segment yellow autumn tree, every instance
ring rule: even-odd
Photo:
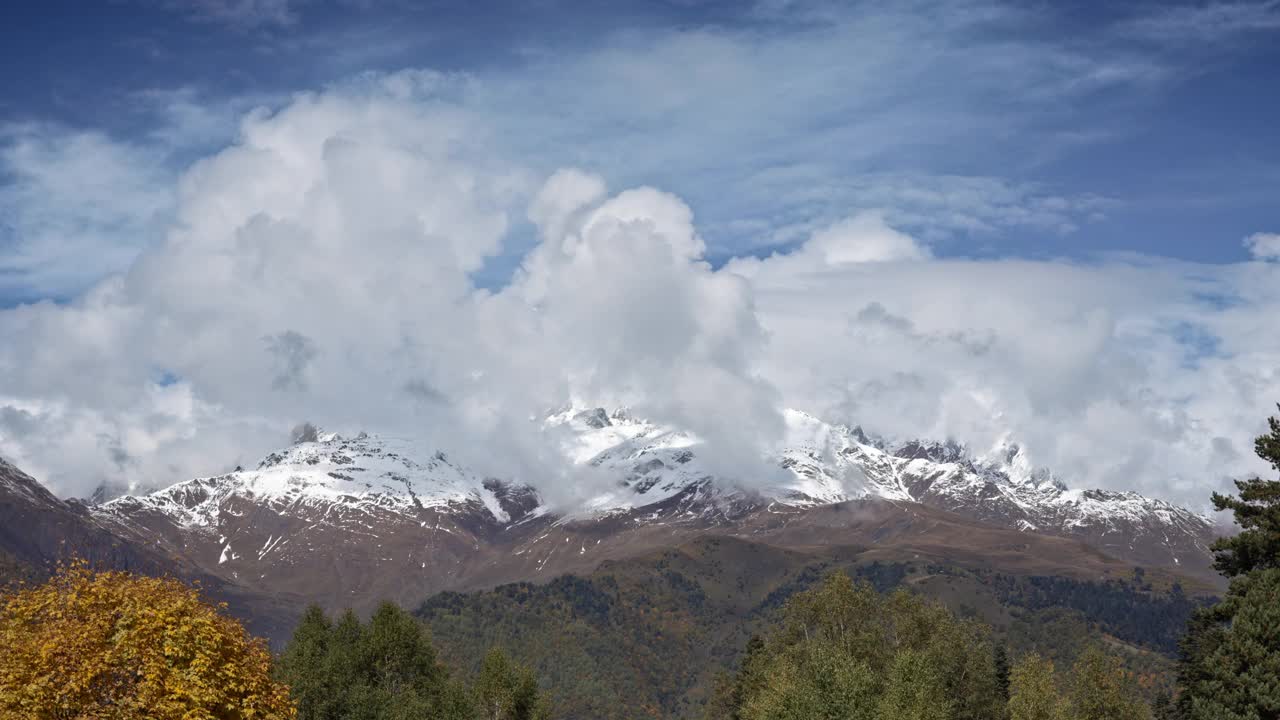
[[[287,688],[270,680],[270,654],[262,641],[250,637],[239,623],[201,600],[197,591],[174,579],[145,577],[123,572],[93,572],[81,561],[60,568],[54,577],[42,585],[15,590],[0,598],[0,720],[31,718],[102,720],[149,718],[160,720],[290,720],[296,716]]]

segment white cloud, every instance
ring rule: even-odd
[[[865,213],[832,225],[817,232],[807,241],[797,256],[812,256],[824,267],[837,268],[853,264],[864,263],[924,260],[930,256],[930,252],[910,237],[887,226],[879,213]]]
[[[1231,475],[1264,470],[1250,449],[1280,394],[1280,340],[1264,329],[1280,307],[1280,274],[1272,265],[1200,266],[1148,258],[1113,259],[1098,263],[948,260],[815,266],[797,259],[814,256],[807,245],[791,255],[730,264],[751,276],[762,323],[770,338],[764,372],[788,402],[822,415],[895,436],[956,437],[982,451],[1010,439],[1027,447],[1034,461],[1052,468],[1072,484],[1136,490],[1198,506]]]
[[[100,133],[34,125],[11,127],[0,133],[0,202],[0,243],[6,250],[0,258],[0,298],[18,294],[29,297],[65,296],[83,289],[88,282],[126,268],[142,245],[158,236],[170,204],[172,176],[163,168],[162,155],[146,148],[116,142]]]
[[[548,181],[530,210],[544,237],[510,285],[498,292],[478,290],[470,277],[501,250],[514,202],[530,194],[522,173],[494,160],[459,115],[404,91],[414,77],[394,76],[382,88],[372,82],[299,97],[278,112],[250,115],[236,144],[196,164],[181,178],[173,224],[126,270],[65,307],[42,303],[0,312],[0,366],[9,421],[0,431],[0,451],[32,463],[60,493],[86,493],[102,480],[147,486],[227,468],[278,444],[297,420],[413,433],[445,449],[471,450],[473,463],[489,473],[555,482],[562,470],[529,417],[573,398],[592,403],[627,404],[653,417],[677,422],[715,442],[714,461],[727,471],[769,473],[756,450],[779,428],[776,398],[752,370],[763,343],[745,280],[708,267],[689,207],[672,195],[643,187],[608,196],[600,178],[566,171]],[[568,502],[578,491],[561,482],[559,497]]]
[[[937,123],[894,84],[948,60],[946,53],[918,65],[878,39],[873,29],[838,28],[807,43],[695,33],[652,46],[617,49],[564,69],[554,85],[528,81],[556,74],[544,64],[516,77],[474,79],[413,72],[363,78],[246,115],[234,144],[196,163],[175,183],[145,174],[149,152],[117,143],[85,142],[94,159],[82,173],[66,154],[30,155],[7,221],[56,231],[23,233],[45,254],[73,241],[98,252],[137,232],[151,240],[140,253],[136,238],[112,262],[118,272],[66,305],[41,303],[0,311],[0,451],[39,472],[59,493],[87,493],[101,480],[148,485],[224,470],[276,447],[296,422],[415,433],[493,473],[546,480],[561,502],[573,502],[598,478],[565,475],[527,417],[565,401],[627,405],[705,436],[721,469],[748,478],[767,472],[757,453],[780,435],[778,408],[787,404],[891,434],[957,437],[982,447],[1012,435],[1074,484],[1130,488],[1197,504],[1227,476],[1254,468],[1248,448],[1280,387],[1280,342],[1271,331],[1280,301],[1277,265],[1196,266],[1155,259],[1106,259],[1091,263],[934,259],[936,228],[1066,228],[1108,204],[990,178],[864,174],[843,185],[834,167],[777,169],[782,158],[819,157],[845,147],[842,163],[874,165],[888,155],[953,144],[992,119],[945,87],[930,96]],[[739,248],[769,244],[755,238],[788,227],[807,241],[791,252],[709,266],[702,198],[716,208],[710,225],[741,222]],[[643,186],[611,194],[602,175],[554,168],[586,158],[610,180],[672,169],[709,189],[692,197]],[[513,241],[525,216],[538,239],[508,286],[481,290],[473,279]],[[814,81],[781,82],[786,70],[851,46],[875,60]],[[1040,61],[1027,47],[976,56],[1017,91],[1026,87],[1012,65]],[[709,162],[742,150],[746,184],[725,183]],[[1058,61],[1027,75],[1070,88],[1076,71]],[[845,115],[858,121],[792,137],[789,128]],[[791,93],[770,102],[741,90],[744,78]],[[672,141],[655,147],[627,128],[669,128]],[[870,71],[902,61],[910,71],[891,82]],[[116,167],[119,189],[91,171]],[[800,194],[772,207],[765,202],[787,188]],[[884,20],[886,32],[923,32]]]
[[[1086,226],[1110,205],[1107,199],[1026,181],[1028,169],[1080,144],[1080,137],[1114,139],[1117,123],[1107,103],[1157,87],[1163,65],[1125,49],[1060,43],[1034,32],[1043,16],[988,1],[915,5],[821,4],[796,22],[740,27],[622,29],[569,49],[525,47],[521,63],[489,62],[465,74],[413,71],[348,79],[348,74],[394,62],[386,56],[366,57],[392,46],[413,59],[424,38],[420,28],[355,25],[334,35],[305,28],[273,45],[283,64],[301,63],[325,80],[325,64],[339,61],[335,84],[350,94],[363,82],[449,114],[492,154],[541,178],[564,166],[587,167],[623,187],[651,185],[676,193],[698,208],[703,240],[716,259],[759,248],[792,246],[817,229],[864,211],[881,210],[893,226],[937,244],[955,235],[992,236],[1019,230],[1065,234]],[[172,209],[167,197],[184,163],[235,140],[238,119],[255,106],[282,109],[291,99],[269,94],[224,98],[181,87],[129,94],[123,106],[155,126],[126,140],[94,134],[94,152],[75,151],[76,130],[44,127],[36,136],[50,157],[11,169],[19,183],[0,191],[14,197],[3,208],[29,261],[6,272],[7,296],[67,295],[122,267],[158,232],[140,219]],[[280,1],[200,0],[175,6],[266,28],[296,18],[300,4]],[[77,164],[120,196],[90,196],[22,181],[32,166],[73,167]],[[67,259],[81,247],[111,247],[112,257],[93,268]],[[991,174],[991,158],[999,159],[1001,178]],[[52,213],[68,227],[50,227]]]
[[[1256,260],[1280,260],[1280,234],[1274,233],[1255,233],[1245,239],[1244,244]]]
[[[925,234],[996,233],[1027,228],[1065,234],[1085,225],[1110,203],[1104,198],[1066,193],[973,170],[1000,156],[1012,174],[1055,155],[1098,128],[1073,110],[1113,89],[1136,95],[1157,86],[1164,72],[1150,59],[1111,48],[1081,48],[1004,32],[1043,20],[1008,6],[982,2],[917,6],[832,4],[798,21],[771,24],[768,31],[709,27],[680,31],[623,33],[577,52],[531,52],[526,63],[511,71],[478,74],[459,100],[498,130],[493,135],[508,155],[547,172],[568,163],[592,168],[618,183],[663,185],[697,207],[707,243],[716,256],[739,253],[749,244],[786,247],[822,226],[863,211],[883,209],[888,219]],[[1071,138],[1048,129],[1071,125]],[[746,222],[767,232],[743,233]]]

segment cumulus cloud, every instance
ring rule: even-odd
[[[103,482],[147,487],[249,464],[289,439],[285,430],[304,418],[326,429],[407,433],[490,474],[536,482],[561,505],[580,501],[613,480],[564,467],[554,441],[531,419],[563,404],[622,406],[699,434],[713,467],[745,483],[768,482],[775,471],[762,456],[784,436],[780,408],[790,406],[894,436],[956,437],[981,450],[1014,440],[1073,484],[1129,488],[1197,504],[1229,475],[1253,469],[1247,449],[1279,387],[1280,341],[1272,331],[1280,297],[1280,268],[1270,262],[1205,267],[1150,258],[1109,258],[1090,263],[942,259],[885,213],[855,210],[819,225],[792,251],[710,265],[694,205],[657,187],[610,188],[602,175],[563,169],[541,180],[500,154],[487,126],[449,99],[451,80],[431,73],[403,73],[299,95],[281,109],[249,113],[234,144],[196,163],[177,183],[172,220],[130,265],[67,304],[40,302],[0,312],[0,452],[31,469],[62,494],[86,495]],[[536,239],[508,284],[484,288],[475,280],[528,220]]]
[[[755,376],[754,361],[765,344],[746,280],[732,273],[714,271],[701,258],[706,247],[694,228],[691,208],[674,196],[648,187],[621,192],[583,213],[580,203],[599,194],[601,183],[574,171],[555,174],[535,201],[531,213],[547,241],[533,251],[504,295],[515,295],[528,307],[536,308],[538,333],[570,381],[569,390],[580,403],[629,407],[644,416],[667,419],[707,440],[707,460],[722,473],[756,483],[773,472],[762,451],[783,434],[779,403],[770,385]],[[580,218],[558,242],[550,242],[572,214]]]
[[[280,430],[301,417],[326,427],[408,432],[442,448],[474,451],[472,461],[483,473],[566,484],[533,417],[570,399],[589,404],[629,405],[656,419],[677,423],[711,440],[710,460],[734,475],[771,472],[757,448],[780,427],[777,401],[753,371],[763,340],[744,279],[709,267],[690,207],[670,194],[643,187],[609,195],[601,178],[578,172],[558,173],[545,184],[528,210],[543,239],[508,286],[496,292],[477,288],[471,276],[501,250],[513,210],[529,188],[522,174],[490,158],[455,111],[423,100],[436,89],[431,76],[399,75],[299,97],[279,112],[250,115],[236,144],[196,164],[180,181],[174,223],[133,265],[65,307],[40,302],[0,313],[6,430],[0,435],[0,451],[32,464],[59,492],[81,494],[105,480],[146,487],[228,468],[285,440]]]
[[[800,246],[791,252],[775,253],[766,260],[747,258],[733,260],[728,264],[732,271],[746,277],[754,277],[765,268],[770,276],[791,275],[810,272],[824,272],[865,264],[909,262],[925,260],[932,256],[930,250],[916,239],[889,226],[881,212],[872,211],[858,214],[817,230]]]
[[[1014,441],[1070,483],[1135,490],[1203,507],[1206,493],[1234,474],[1263,470],[1247,450],[1280,392],[1280,341],[1262,329],[1280,301],[1274,266],[1200,266],[1149,258],[1113,259],[1098,263],[947,259],[897,263],[853,263],[816,269],[794,261],[812,254],[807,246],[788,256],[739,263],[752,277],[762,324],[770,336],[765,373],[789,402],[826,417],[859,424],[892,437],[952,437],[967,442],[980,453]]]

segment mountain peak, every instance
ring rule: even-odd
[[[119,498],[103,505],[108,513],[140,503],[177,514],[185,526],[206,526],[215,524],[222,505],[229,497],[245,497],[280,503],[308,505],[328,503],[358,508],[371,505],[402,509],[481,504],[501,523],[510,520],[500,501],[479,476],[456,464],[442,452],[406,438],[359,433],[353,437],[318,432],[286,448],[268,454],[253,471],[240,469],[220,476],[193,479],[142,497]]]
[[[681,429],[644,419],[629,411],[580,406],[563,408],[545,417],[541,425],[582,484],[573,488],[577,505],[559,508],[565,520],[645,513],[651,522],[664,517],[726,517],[725,512],[749,512],[761,504],[800,508],[830,505],[866,498],[921,504],[1013,529],[1086,538],[1120,557],[1133,557],[1152,564],[1177,565],[1189,558],[1205,558],[1212,525],[1195,513],[1131,493],[1070,489],[1046,470],[1035,467],[1017,445],[1007,441],[980,458],[956,440],[876,441],[858,427],[831,424],[798,409],[785,411],[786,437],[774,456],[786,475],[766,481],[719,476],[702,460],[700,438]],[[446,513],[498,528],[550,513],[536,488],[480,475],[434,446],[407,438],[366,433],[348,436],[312,428],[296,435],[296,443],[266,456],[255,469],[188,481],[142,498],[120,498],[102,506],[105,513],[123,517],[146,511],[166,513],[182,528],[218,528],[233,505],[268,505],[280,512],[306,518],[396,516],[395,522],[421,522],[421,512]]]

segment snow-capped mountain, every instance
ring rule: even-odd
[[[977,520],[1019,530],[1080,538],[1116,557],[1144,564],[1204,568],[1213,532],[1211,520],[1195,512],[1133,493],[1069,488],[1046,470],[1034,468],[1018,446],[1007,446],[977,458],[959,443],[913,440],[895,443],[869,438],[861,429],[829,424],[800,411],[786,410],[787,436],[778,461],[790,474],[786,481],[760,484],[726,482],[707,473],[698,462],[695,437],[633,418],[628,414],[597,409],[553,415],[550,422],[574,427],[577,444],[570,447],[572,461],[607,466],[620,473],[630,494],[615,494],[595,501],[599,509],[619,505],[629,508],[657,503],[695,487],[712,486],[721,501],[751,492],[768,501],[789,506],[827,505],[867,497],[923,504]]]
[[[892,444],[870,439],[860,429],[829,425],[802,413],[787,412],[793,438],[782,460],[795,474],[812,478],[816,488],[829,489],[839,482],[849,493],[915,502],[956,513],[972,519],[1025,531],[1079,538],[1113,556],[1143,564],[1205,568],[1214,531],[1213,522],[1198,513],[1134,493],[1069,488],[1045,469],[1033,468],[1018,446],[1007,446],[977,459],[960,444],[913,440]]]
[[[354,512],[371,513],[382,511],[409,513],[430,508],[484,507],[499,523],[511,519],[492,489],[468,470],[450,462],[442,452],[425,448],[403,438],[359,434],[351,439],[329,432],[312,441],[302,442],[267,456],[252,470],[239,469],[220,477],[194,479],[142,497],[127,496],[102,505],[105,511],[121,517],[143,508],[167,514],[180,526],[190,528],[216,528],[223,505],[235,498],[251,499],[298,514],[340,506]]]
[[[799,411],[788,411],[785,445],[770,454],[785,472],[762,473],[767,479],[717,477],[699,456],[700,441],[690,433],[640,419],[627,412],[574,408],[550,414],[541,424],[571,466],[592,476],[591,491],[576,507],[549,507],[532,486],[481,476],[432,446],[402,438],[361,433],[351,437],[328,432],[269,455],[255,468],[186,481],[148,495],[119,497],[92,510],[96,519],[122,535],[189,559],[218,576],[259,589],[284,589],[334,607],[385,597],[412,603],[437,590],[471,587],[535,575],[550,567],[561,572],[589,568],[601,559],[661,543],[673,533],[776,531],[776,518],[785,516],[791,532],[804,525],[806,513],[869,500],[907,508],[923,506],[1024,535],[1073,537],[1125,563],[1178,568],[1195,574],[1207,569],[1212,524],[1195,513],[1130,493],[1070,489],[1043,471],[1033,470],[1016,446],[978,459],[958,444],[917,441],[891,443],[870,438],[859,429],[829,424]]]
[[[439,452],[400,438],[361,434],[348,438],[332,432],[268,455],[252,470],[240,468],[226,475],[188,480],[144,496],[123,496],[97,507],[94,514],[134,541],[158,545],[162,550],[187,557],[226,579],[260,589],[285,588],[336,607],[352,603],[350,595],[420,599],[425,590],[455,586],[460,569],[503,528],[537,511],[537,499],[529,489],[480,478]]]

